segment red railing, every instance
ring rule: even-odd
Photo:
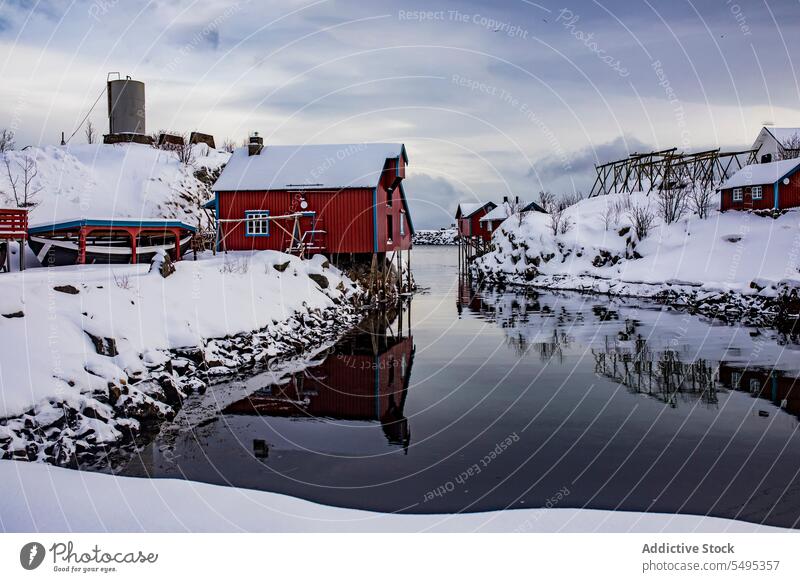
[[[0,209],[0,239],[27,239],[28,223],[28,211],[24,209]]]

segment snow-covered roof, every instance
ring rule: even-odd
[[[247,147],[237,149],[213,186],[213,191],[260,190],[294,188],[315,189],[376,187],[387,159],[401,156],[406,159],[405,149],[402,143],[361,143],[353,144],[297,145],[265,145],[260,154],[249,156]]]
[[[779,142],[783,142],[795,136],[795,135],[800,136],[800,128],[792,128],[784,127],[780,128],[776,127],[765,127]]]
[[[497,205],[492,202],[461,202],[458,206],[458,210],[460,210],[461,217],[466,218],[472,215],[478,211],[484,208],[488,205],[494,207]]]
[[[503,220],[510,216],[511,212],[508,202],[505,202],[493,209],[480,219],[479,222],[490,221]],[[528,203],[520,200],[517,207],[521,209],[525,207]]]
[[[759,164],[752,164],[744,167],[723,183],[719,188],[724,189],[741,187],[755,185],[760,185],[773,184],[794,171],[800,166],[800,159],[781,160],[781,161]]]

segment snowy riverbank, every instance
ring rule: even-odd
[[[308,262],[276,251],[201,256],[201,260],[177,262],[177,272],[168,278],[148,272],[148,265],[88,266],[30,270],[3,276],[4,293],[0,299],[0,430],[1,456],[71,465],[100,453],[106,446],[132,440],[146,425],[173,416],[187,394],[204,390],[214,379],[266,365],[273,359],[293,355],[340,335],[358,321],[359,287],[320,256]]]
[[[475,261],[473,268],[476,275],[491,285],[512,284],[634,297],[649,297],[724,318],[752,318],[765,323],[797,314],[800,285],[800,211],[793,210],[775,218],[747,212],[711,212],[706,220],[690,213],[670,225],[658,219],[655,195],[635,194],[600,197],[584,200],[566,209],[563,217],[568,227],[552,234],[552,216],[540,213],[527,213],[520,222],[517,216],[506,220],[492,237],[493,250]],[[637,237],[631,218],[631,208],[647,208],[656,216],[646,237]]]
[[[776,532],[784,530],[738,521],[698,516],[654,514],[576,509],[523,509],[452,515],[410,515],[384,514],[325,506],[284,495],[169,479],[141,479],[78,471],[37,464],[0,461],[0,480],[4,485],[4,493],[0,498],[0,528],[6,532],[307,532],[674,532]]]

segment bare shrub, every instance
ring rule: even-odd
[[[800,134],[794,133],[793,135],[780,141],[780,147],[776,156],[778,160],[793,159],[800,157]]]
[[[615,224],[615,216],[618,217],[615,212],[615,207],[612,201],[608,200],[605,208],[601,216],[601,218],[604,228],[607,232],[611,226]]]
[[[227,256],[220,269],[220,273],[225,274],[247,274],[249,270],[249,261],[245,258],[227,258]]]
[[[15,139],[13,131],[6,129],[2,129],[0,132],[0,153],[1,153],[15,149]]]
[[[131,284],[129,275],[125,274],[120,275],[118,278],[116,274],[113,274],[114,281],[117,287],[121,289],[128,290],[131,288]]]
[[[550,219],[549,226],[551,233],[555,236],[559,234],[564,234],[570,230],[573,225],[571,220],[565,215],[565,208],[560,207],[560,205],[554,205],[550,213]]]
[[[38,174],[37,164],[35,158],[27,154],[22,162],[16,160],[15,165],[19,168],[12,173],[12,166],[11,161],[8,156],[4,156],[4,163],[8,180],[11,187],[13,196],[17,207],[23,208],[35,206],[37,203],[35,199],[36,195],[43,189],[41,186],[35,186],[33,183]]]
[[[671,224],[678,221],[684,215],[688,208],[689,200],[690,188],[685,186],[675,186],[677,187],[663,189],[658,192],[658,201],[659,213],[665,224]]]
[[[549,191],[540,191],[538,194],[539,202],[538,202],[544,211],[549,213],[551,209],[554,205],[555,200],[555,196]]]
[[[97,137],[97,131],[91,120],[88,120],[86,126],[85,130],[85,134],[86,140],[88,144],[95,144]]]
[[[634,232],[639,240],[646,238],[655,223],[655,213],[650,209],[649,204],[645,206],[632,205],[628,213]]]
[[[173,152],[173,153],[181,164],[188,166],[193,165],[195,158],[195,154],[193,144],[190,143],[187,134],[181,135],[182,143],[176,143],[165,145],[165,148]]]
[[[578,190],[564,195],[558,200],[557,205],[566,208],[572,206],[584,199],[584,195],[582,191]]]
[[[232,153],[233,153],[237,146],[235,141],[229,138],[224,141],[222,145],[222,149],[227,152]]]
[[[690,193],[690,200],[693,211],[702,219],[708,218],[713,194],[712,190],[701,188],[695,188]]]

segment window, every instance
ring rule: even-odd
[[[389,208],[393,205],[393,190],[389,189],[388,191],[387,189],[387,199],[386,203]]]
[[[733,388],[735,389],[739,389],[741,381],[741,373],[739,372],[732,372],[731,377],[731,383]]]
[[[761,200],[763,197],[762,186],[753,186],[752,189],[752,199],[755,200]]]
[[[269,236],[269,211],[246,211],[245,214],[246,221],[245,222],[245,235],[249,237],[262,236]]]
[[[404,214],[401,213],[399,219],[399,229],[400,237],[406,236],[405,235],[405,218]]]
[[[490,232],[492,231],[492,222],[490,221],[486,221],[486,230]]]
[[[742,189],[740,188],[734,188],[733,191],[733,200],[734,202],[741,201],[743,200],[743,196]]]
[[[387,215],[387,237],[388,241],[392,241],[393,237],[393,218],[391,215]]]
[[[755,393],[760,391],[761,387],[759,380],[755,378],[751,378],[753,379],[750,379],[750,391],[751,393]]]

